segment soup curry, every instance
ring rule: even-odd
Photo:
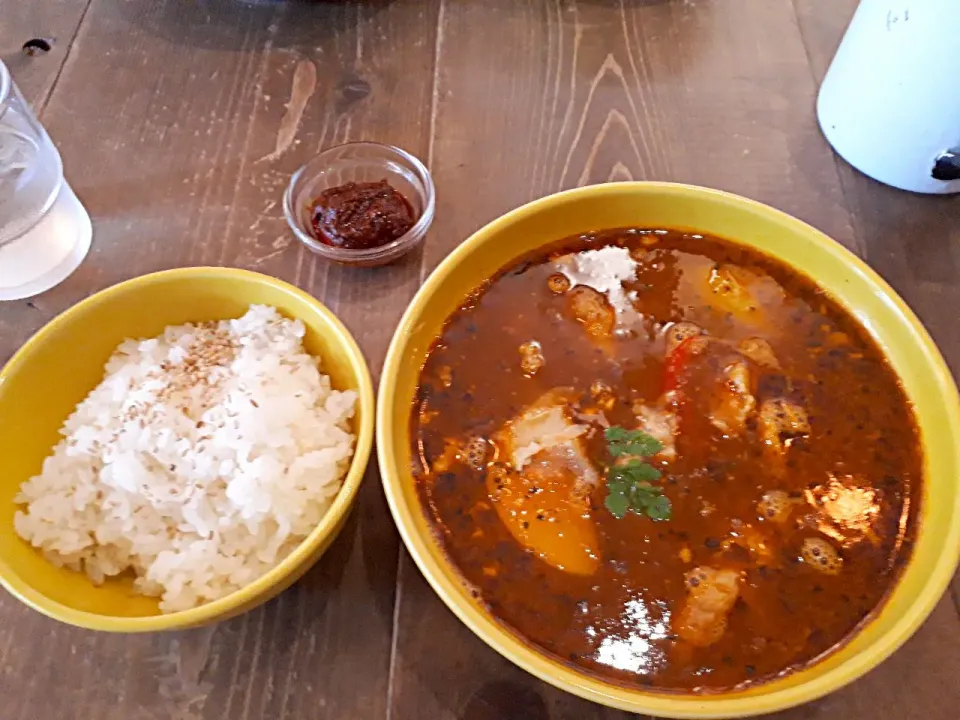
[[[858,323],[810,281],[777,262],[729,241],[676,231],[625,229],[569,238],[502,271],[450,317],[423,368],[411,425],[418,490],[426,513],[453,564],[493,616],[535,646],[583,670],[615,682],[679,691],[717,691],[762,681],[804,666],[845,641],[882,603],[910,549],[921,483],[921,455],[911,409],[891,368]]]

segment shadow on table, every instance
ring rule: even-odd
[[[356,2],[341,0],[161,0],[120,3],[119,10],[126,20],[147,32],[177,44],[207,49],[230,50],[248,49],[250,32],[269,29],[273,23],[279,23],[284,31],[272,33],[274,47],[285,48],[316,44],[324,38],[342,33],[390,6],[396,0],[363,0]],[[686,0],[582,0],[585,4],[613,9],[652,7],[679,3]]]
[[[364,571],[365,596],[374,599],[377,614],[392,626],[394,598],[396,587],[397,557],[399,539],[391,519],[375,468],[376,459],[372,458],[353,509],[338,537],[316,564],[289,592],[309,594],[312,614],[320,614],[329,599],[336,597],[353,554],[359,553]]]
[[[326,37],[341,33],[392,4],[395,0],[365,0],[359,5],[338,0],[140,0],[118,4],[118,8],[124,19],[149,34],[161,37],[175,44],[214,50],[248,50],[251,33],[272,32],[274,48],[299,47],[305,45],[315,45]],[[282,32],[275,31],[282,26]]]
[[[688,1],[686,0],[579,0],[585,4],[600,6],[607,6],[618,9],[624,6],[628,8],[648,7],[665,5]]]
[[[472,695],[459,716],[460,720],[549,720],[549,711],[545,701],[535,689],[528,685],[501,680],[497,680],[483,685]]]

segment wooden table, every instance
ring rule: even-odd
[[[867,181],[835,157],[815,126],[815,91],[856,0],[375,0],[356,3],[244,3],[234,0],[0,0],[0,53],[62,151],[69,179],[94,218],[95,242],[88,260],[63,286],[30,301],[0,304],[0,362],[52,316],[94,291],[142,273],[183,265],[222,264],[254,269],[296,283],[328,304],[355,333],[376,375],[400,312],[428,272],[471,231],[511,207],[563,188],[618,179],[661,179],[715,186],[772,204],[813,224],[862,255],[895,286],[926,323],[955,371],[960,371],[960,197],[918,197]],[[558,692],[508,664],[466,630],[434,595],[400,545],[372,464],[356,512],[329,554],[299,584],[262,608],[213,627],[175,634],[118,637],[76,630],[42,618],[3,593],[0,597],[0,716],[3,720],[298,719],[575,720],[626,716]],[[438,187],[438,215],[423,252],[386,269],[358,270],[330,266],[304,250],[286,230],[279,200],[290,173],[321,148],[359,138],[398,144],[427,161]],[[956,719],[960,714],[960,580],[901,652],[865,678],[819,702],[778,716],[790,720]],[[53,38],[53,51],[28,58],[20,44],[35,36]]]

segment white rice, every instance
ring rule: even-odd
[[[27,506],[14,517],[17,533],[57,564],[86,572],[96,582],[132,570],[138,592],[159,598],[163,612],[180,611],[221,597],[250,583],[276,565],[317,525],[337,495],[354,449],[349,421],[354,413],[356,393],[336,391],[303,346],[304,324],[281,317],[273,307],[253,306],[241,319],[168,328],[160,338],[123,342],[107,363],[105,379],[78,405],[61,430],[63,438],[43,464],[42,473],[23,483],[16,502]]]

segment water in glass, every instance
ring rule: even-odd
[[[10,300],[33,296],[58,284],[76,269],[89,249],[92,232],[90,218],[64,178],[61,158],[58,151],[14,84],[6,67],[0,61],[0,300]]]

